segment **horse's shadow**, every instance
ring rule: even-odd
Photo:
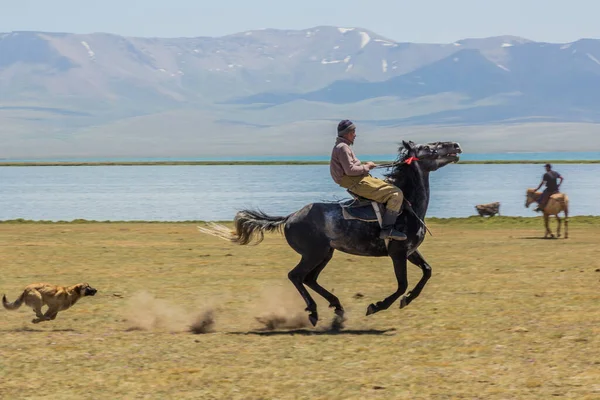
[[[238,335],[276,336],[291,336],[296,335],[313,336],[344,335],[380,335],[391,336],[395,334],[396,328],[390,328],[388,329],[344,329],[338,330],[334,329],[322,330],[298,329],[288,330],[255,330],[244,332],[229,332],[229,334]]]
[[[42,329],[38,329],[25,326],[17,328],[7,329],[0,330],[0,332],[8,333],[13,332],[68,332],[74,332],[78,333],[78,331],[74,329],[68,328],[58,328]]]
[[[538,236],[534,237],[521,237],[517,239],[524,240],[556,240],[560,238],[554,237],[549,237]]]

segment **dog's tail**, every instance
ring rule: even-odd
[[[2,303],[5,309],[10,310],[15,310],[19,308],[22,304],[26,293],[24,291],[19,298],[18,298],[13,302],[12,303],[7,301],[6,296],[7,295],[3,295],[2,299]]]

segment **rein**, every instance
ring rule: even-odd
[[[426,224],[416,213],[413,209],[411,204],[408,200],[404,199],[404,201],[406,204],[405,209],[411,213],[423,226],[430,235],[431,236],[433,236],[432,232],[430,230]]]
[[[375,167],[374,168],[374,169],[387,168],[392,168],[392,167],[405,164],[410,165],[415,161],[419,161],[418,157],[411,156],[402,161],[394,162],[393,163],[381,164]]]

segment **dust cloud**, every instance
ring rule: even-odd
[[[153,295],[147,292],[142,292],[136,294],[130,299],[126,308],[126,321],[129,325],[128,330],[167,330],[173,332],[182,332],[189,331],[193,333],[208,333],[213,331],[215,322],[214,310],[210,307],[205,307],[192,312],[181,307],[170,303],[166,300],[158,299]]]

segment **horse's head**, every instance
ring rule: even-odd
[[[535,190],[531,188],[528,188],[526,192],[526,198],[525,207],[528,208],[532,203],[536,202],[538,197]]]
[[[421,167],[427,171],[434,171],[445,166],[450,163],[457,162],[459,159],[459,154],[463,152],[458,142],[435,142],[424,144],[416,144],[411,141],[408,142],[404,141],[402,143],[401,152],[404,153],[404,160],[407,160],[413,157],[417,158]]]
[[[424,144],[416,144],[411,141],[403,141],[399,149],[399,156],[397,161],[389,172],[385,174],[386,180],[400,188],[415,208],[416,212],[426,213],[429,199],[429,172],[434,171],[445,166],[450,163],[458,161],[462,150],[459,144],[455,142],[435,142]]]

